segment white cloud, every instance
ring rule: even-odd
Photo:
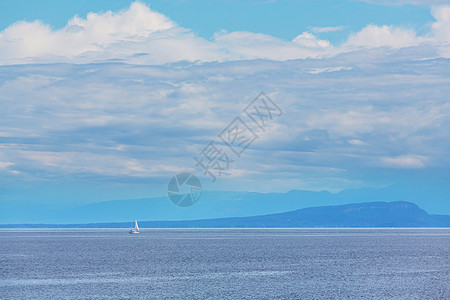
[[[103,52],[107,47],[117,43],[128,43],[132,42],[139,43],[146,39],[150,34],[175,27],[175,24],[163,15],[150,10],[147,6],[139,2],[134,2],[127,10],[117,13],[108,12],[101,14],[89,13],[85,19],[76,16],[62,29],[54,31],[49,26],[37,21],[31,22],[21,21],[10,26],[0,33],[0,54],[2,60],[31,58],[35,57],[60,56],[69,58],[94,52]]]
[[[436,20],[436,22],[432,24],[432,27],[434,35],[438,41],[449,42],[450,42],[450,6],[444,6],[440,7],[436,7],[431,10],[431,12],[433,16]]]
[[[126,10],[117,13],[107,12],[102,14],[90,13],[84,18],[76,16],[68,22],[64,28],[59,30],[53,30],[47,25],[39,21],[29,22],[21,21],[10,26],[0,33],[0,64],[7,64],[33,62],[67,62],[86,63],[100,60],[117,59],[123,59],[133,63],[160,64],[185,60],[192,61],[216,61],[250,59],[258,58],[276,60],[282,60],[311,57],[316,57],[324,53],[324,49],[330,46],[329,41],[317,39],[314,35],[306,32],[299,35],[292,41],[286,41],[266,34],[237,31],[228,33],[224,31],[215,34],[212,42],[197,36],[189,30],[178,26],[172,21],[163,15],[151,10],[146,5],[136,1]]]
[[[340,66],[338,67],[330,67],[318,68],[314,68],[309,71],[310,74],[316,74],[334,72],[346,70],[350,70],[353,68],[351,67],[346,67]]]
[[[450,58],[450,6],[443,6],[439,7],[434,7],[431,11],[432,15],[436,20],[436,22],[432,24],[432,31],[436,41],[440,46],[440,53],[443,57]]]
[[[373,48],[382,47],[399,48],[413,46],[419,44],[424,40],[416,36],[414,30],[403,29],[385,25],[381,26],[372,25],[368,25],[359,32],[350,36],[344,46],[344,48],[356,48],[354,47]]]
[[[8,162],[4,162],[0,161],[0,169],[6,169],[10,166],[14,165],[14,163]]]
[[[416,155],[402,155],[404,156],[392,157],[382,157],[381,160],[381,164],[388,167],[401,168],[424,168],[428,159],[424,156]]]
[[[215,33],[214,40],[218,47],[226,52],[228,59],[256,59],[285,60],[312,57],[317,57],[325,53],[326,48],[330,47],[330,42],[318,39],[313,35],[306,32],[296,37],[292,42],[279,39],[269,35],[247,32]]]
[[[67,25],[65,30],[69,32],[73,32],[87,38],[89,43],[97,43],[101,45],[109,44],[118,40],[131,39],[138,42],[140,38],[144,38],[153,32],[172,28],[176,25],[165,16],[156,12],[150,10],[146,5],[139,2],[133,2],[129,9],[117,14],[113,13],[109,11],[103,14],[89,13],[85,19],[75,16]]]
[[[450,6],[433,7],[432,14],[437,21],[432,24],[428,36],[418,36],[413,30],[385,25],[381,26],[369,25],[358,32],[350,35],[347,41],[339,46],[332,46],[328,40],[320,39],[310,32],[303,32],[290,41],[280,39],[266,34],[241,31],[228,32],[224,31],[216,33],[211,41],[199,37],[189,30],[179,26],[165,16],[152,10],[144,4],[135,1],[128,9],[117,13],[107,12],[100,14],[90,13],[84,18],[76,16],[70,20],[64,28],[56,31],[39,21],[29,22],[21,21],[10,26],[0,33],[0,64],[8,64],[34,62],[44,63],[59,62],[85,63],[108,60],[121,60],[138,64],[161,64],[186,60],[206,62],[255,59],[282,60],[329,57],[344,52],[382,47],[386,47],[395,49],[426,44],[437,49],[442,57],[450,57],[450,24]],[[310,31],[318,33],[342,30],[343,26],[335,27],[312,27]]]
[[[293,43],[294,42],[302,46],[312,48],[325,48],[330,47],[330,42],[326,40],[322,40],[318,39],[313,35],[311,33],[305,32],[293,39]]]
[[[314,33],[324,33],[340,31],[345,29],[345,26],[335,26],[331,27],[311,27],[311,31]]]
[[[375,127],[381,126],[392,122],[392,120],[386,112],[375,111],[373,106],[358,106],[358,109],[353,108],[342,111],[341,109],[329,110],[324,114],[320,111],[315,114],[310,116],[307,121],[310,126],[316,128],[326,128],[335,136],[355,136],[373,131]]]
[[[430,32],[424,36],[418,36],[414,30],[410,29],[384,25],[380,26],[374,25],[368,25],[358,32],[350,35],[345,43],[341,47],[341,51],[350,51],[355,48],[375,48],[379,47],[402,48],[411,47],[421,45],[427,45],[437,48],[439,55],[446,58],[450,57],[450,6],[446,5],[436,6],[431,8],[431,13],[435,20],[431,25]],[[448,4],[448,1],[435,1],[435,4]],[[422,1],[410,1],[417,4]],[[427,5],[433,5],[433,2],[428,2]]]
[[[347,143],[357,146],[361,146],[366,144],[362,141],[357,139],[350,139],[346,141],[349,142]]]
[[[398,6],[408,4],[413,5],[432,6],[443,5],[448,4],[448,0],[356,0],[358,1],[376,4],[379,5],[393,5]]]
[[[91,147],[91,151],[77,152],[63,151],[65,152],[47,151],[19,150],[16,154],[23,164],[26,163],[29,169],[46,169],[46,176],[58,176],[58,174],[84,174],[113,177],[123,176],[128,177],[142,177],[169,176],[173,173],[187,170],[173,164],[161,164],[158,160],[144,159],[137,160],[123,155],[103,153],[96,153],[95,149]],[[0,163],[0,170],[2,165]]]

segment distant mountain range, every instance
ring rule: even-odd
[[[314,207],[281,213],[257,216],[194,220],[172,221],[140,221],[140,228],[255,228],[259,228],[332,227],[450,227],[450,216],[429,214],[415,204],[403,201],[395,202],[377,202],[361,203],[333,206]],[[132,222],[121,222],[119,223],[64,224],[30,224],[0,225],[0,227],[19,228],[127,228],[132,226]]]
[[[358,203],[388,201],[407,201],[415,204],[432,214],[443,214],[450,215],[450,187],[438,189],[426,184],[418,184],[414,185],[395,185],[380,189],[368,188],[345,190],[337,193],[294,190],[286,193],[227,192],[221,191],[208,191],[203,193],[199,201],[194,206],[187,208],[179,208],[174,205],[165,197],[97,202],[85,205],[66,205],[64,199],[64,195],[61,195],[61,201],[56,204],[48,205],[36,204],[35,200],[23,201],[0,201],[0,224],[46,223],[53,224],[105,223],[114,222],[127,222],[136,218],[140,220],[165,221],[211,219],[237,217],[243,217],[281,213],[310,207],[329,206]]]

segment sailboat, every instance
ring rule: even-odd
[[[139,230],[138,224],[136,218],[135,220],[135,224],[134,229],[129,230],[129,233],[132,234],[136,234],[140,233]]]

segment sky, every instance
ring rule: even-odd
[[[284,192],[292,190],[333,191],[369,187],[383,187],[398,183],[411,185],[426,184],[439,189],[448,185],[450,172],[450,67],[450,4],[446,1],[401,0],[397,1],[227,1],[18,1],[0,1],[0,201],[33,201],[37,203],[85,203],[108,200],[140,198],[165,195],[170,178],[179,172],[194,172],[201,180],[205,190]],[[258,138],[238,157],[218,137],[237,116],[247,121],[244,108],[263,91],[283,112],[257,132]],[[233,162],[214,182],[198,168],[194,159],[212,141],[224,148]]]

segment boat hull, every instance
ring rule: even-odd
[[[131,230],[128,232],[131,234],[139,234],[139,231]]]

